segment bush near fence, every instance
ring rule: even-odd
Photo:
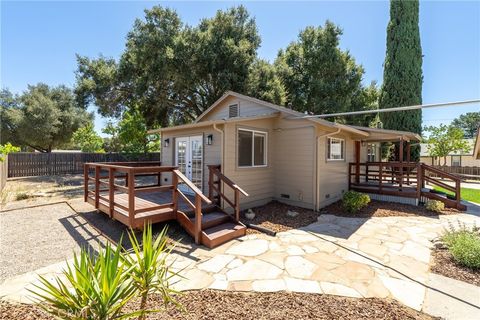
[[[135,161],[160,161],[160,153],[135,154],[117,153],[71,153],[67,152],[63,153],[45,153],[23,152],[9,154],[8,159],[8,178],[17,177],[54,175],[71,174],[78,174],[83,173],[83,164],[89,162],[112,162]]]

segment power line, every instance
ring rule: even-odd
[[[357,111],[337,113],[330,114],[310,115],[300,116],[294,118],[323,118],[341,116],[357,115],[375,113],[380,113],[402,111],[415,110],[420,109],[435,108],[452,106],[457,105],[463,105],[467,104],[480,103],[480,99],[475,99],[473,100],[469,100],[453,102],[441,103],[429,104],[408,106],[402,107],[398,107],[382,109],[368,110]]]

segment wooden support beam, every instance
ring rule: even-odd
[[[358,184],[360,181],[360,174],[359,176],[360,170],[360,158],[361,146],[361,142],[359,141],[355,141],[355,181]]]

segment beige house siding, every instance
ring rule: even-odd
[[[202,191],[206,194],[208,194],[208,180],[209,178],[208,165],[217,165],[221,164],[221,136],[218,131],[214,130],[212,126],[207,126],[209,127],[186,129],[175,131],[171,131],[162,133],[162,148],[161,159],[162,165],[168,166],[172,165],[172,166],[176,165],[175,160],[175,149],[176,143],[175,139],[180,137],[197,136],[203,136],[203,172]],[[162,174],[162,184],[171,184],[171,174]],[[206,145],[206,137],[211,134],[213,135],[213,141],[212,145]],[[169,146],[165,148],[164,144],[165,138],[170,140]]]
[[[474,159],[473,155],[461,155],[461,166],[464,167],[468,167],[466,166],[473,167],[480,167],[480,159]],[[428,165],[444,165],[444,158],[442,157],[437,157],[434,161],[432,158],[434,157],[426,156],[422,156],[421,158],[420,156],[420,161]],[[447,156],[446,159],[446,165],[451,167],[452,163],[452,156]]]
[[[259,115],[265,115],[277,113],[278,111],[256,103],[244,100],[241,100],[235,97],[231,96],[223,101],[211,111],[202,118],[201,121],[228,119],[229,117],[229,106],[234,104],[238,104],[239,108],[239,116],[242,117],[252,116]]]

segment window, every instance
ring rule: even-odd
[[[344,139],[334,138],[328,138],[327,145],[328,145],[327,150],[327,160],[344,160],[344,147],[345,143]]]
[[[451,166],[461,166],[461,156],[457,155],[453,155],[452,157],[451,155]]]
[[[229,106],[229,118],[238,117],[239,115],[239,111],[238,104],[234,104]]]
[[[267,137],[267,133],[265,132],[243,129],[238,129],[238,167],[253,167],[266,166],[267,162],[266,159],[267,159],[266,155],[267,149],[266,143]]]
[[[367,147],[367,162],[376,162],[376,158],[377,148],[375,144],[368,144]]]

